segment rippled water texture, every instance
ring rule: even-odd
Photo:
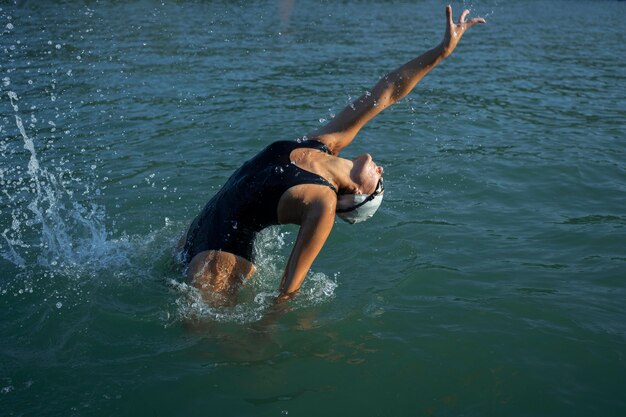
[[[186,225],[239,164],[274,139],[293,139],[319,127],[388,71],[438,43],[443,31],[443,2],[318,2],[293,0],[266,2],[141,1],[133,2],[1,2],[0,17],[0,414],[10,416],[156,416],[626,416],[626,285],[626,51],[623,28],[626,1],[581,1],[453,2],[456,15],[465,5],[489,22],[470,31],[452,56],[428,76],[412,95],[368,125],[345,156],[368,152],[385,168],[386,198],[376,218],[359,225],[336,224],[299,297],[278,313],[269,309],[297,228],[270,228],[256,242],[260,273],[240,292],[238,305],[212,308],[204,304],[171,261],[171,248]]]

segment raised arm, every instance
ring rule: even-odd
[[[367,92],[345,108],[333,119],[327,124],[307,136],[316,138],[325,144],[336,155],[345,147],[349,145],[362,127],[375,116],[407,95],[426,74],[445,58],[450,55],[467,29],[476,23],[484,23],[485,19],[477,18],[466,21],[469,11],[465,10],[461,15],[457,23],[453,23],[451,6],[446,6],[446,30],[442,42],[437,46],[386,75],[375,85],[371,92]]]

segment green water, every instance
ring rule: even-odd
[[[0,10],[0,416],[321,416],[626,416],[626,89],[625,2],[597,1],[453,2],[456,15],[464,5],[489,21],[468,33],[453,56],[432,72],[408,98],[370,123],[344,156],[368,152],[385,168],[386,198],[375,218],[355,227],[338,222],[298,296],[280,316],[267,313],[297,229],[290,227],[267,230],[256,243],[260,272],[241,293],[236,307],[211,308],[201,303],[169,260],[173,241],[238,165],[273,140],[295,138],[315,129],[391,69],[438,43],[443,32],[443,2],[218,2],[145,0],[134,2],[2,2]]]

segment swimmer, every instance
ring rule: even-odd
[[[452,53],[466,30],[477,23],[486,23],[482,18],[466,19],[470,11],[464,10],[457,22],[453,22],[451,6],[446,6],[446,32],[440,44],[383,77],[373,88],[344,109],[327,124],[297,141],[280,141],[272,143],[234,172],[224,185],[193,221],[179,242],[179,249],[187,268],[187,279],[206,296],[212,293],[228,296],[234,294],[242,282],[252,277],[256,270],[253,257],[253,242],[257,233],[270,225],[297,224],[300,228],[280,282],[278,302],[288,300],[298,292],[311,266],[330,234],[336,215],[350,223],[361,222],[371,217],[381,204],[384,195],[383,168],[375,163],[368,153],[352,159],[340,158],[339,153],[350,144],[363,126],[382,111],[406,96],[425,75]]]

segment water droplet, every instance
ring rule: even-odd
[[[8,23],[6,26],[6,27],[8,30],[12,30],[14,29],[14,25],[12,23]]]
[[[59,309],[63,306],[62,302],[57,302],[56,304],[56,308]]]

